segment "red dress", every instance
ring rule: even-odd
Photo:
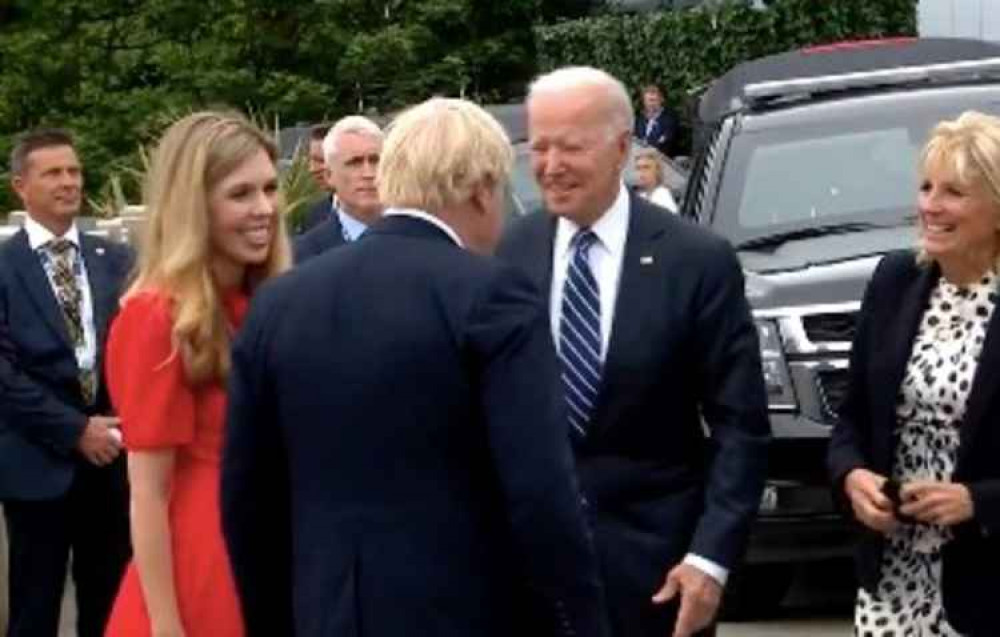
[[[174,350],[171,340],[170,302],[163,294],[144,292],[128,298],[113,324],[107,344],[107,383],[113,403],[121,419],[124,444],[129,451],[175,448],[176,452],[169,513],[174,580],[180,616],[187,637],[241,637],[245,633],[222,533],[219,503],[220,470],[226,403],[225,387],[218,382],[193,388],[186,380],[180,355]],[[151,627],[135,562],[128,568],[113,609],[106,635],[110,637],[141,637],[150,635]],[[247,310],[247,297],[234,293],[225,299],[226,314],[235,328]]]

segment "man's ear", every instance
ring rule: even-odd
[[[11,179],[11,186],[16,193],[21,199],[23,203],[23,197],[24,181],[22,175],[14,175]]]
[[[482,214],[488,214],[491,208],[495,191],[495,184],[490,179],[483,179],[473,188],[472,199],[477,213]]]

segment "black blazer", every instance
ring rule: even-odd
[[[60,308],[38,255],[31,250],[26,232],[21,230],[0,247],[0,499],[36,500],[57,498],[64,493],[72,481],[79,458],[76,447],[89,415],[112,413],[101,373],[96,404],[88,409],[82,403],[76,359]],[[103,371],[103,349],[110,320],[117,311],[119,295],[131,264],[131,254],[127,247],[81,233],[80,240],[92,297],[98,349],[97,369]]]
[[[295,263],[300,264],[333,248],[346,244],[343,234],[343,229],[338,216],[334,214],[294,240],[293,249]]]
[[[328,219],[336,217],[333,205],[333,198],[329,192],[324,192],[321,198],[314,202],[306,212],[303,221],[300,232],[305,233],[319,225]]]
[[[653,121],[652,127],[647,131],[647,119],[643,113],[636,116],[634,132],[635,137],[654,147],[663,154],[668,156],[672,155],[675,151],[678,124],[676,116],[664,107]]]
[[[849,471],[863,466],[883,475],[890,475],[897,441],[893,435],[897,398],[919,325],[941,271],[935,265],[919,266],[911,251],[888,254],[879,264],[865,292],[851,355],[849,390],[830,441],[828,464],[838,497],[843,500],[843,481]],[[975,505],[975,519],[955,528],[955,539],[943,549],[943,600],[949,621],[960,632],[976,635],[996,635],[997,617],[993,607],[1000,584],[1000,405],[997,376],[1000,371],[1000,310],[993,314],[970,392],[961,429],[957,463],[953,480],[968,485]],[[856,557],[860,582],[867,590],[874,590],[878,582],[883,542],[881,534],[863,530]]]
[[[431,223],[408,217],[387,217],[368,230],[361,240],[318,257],[258,292],[234,349],[222,491],[223,525],[250,635],[298,635],[312,637],[427,635],[462,637],[525,634],[602,635],[602,601],[594,556],[585,530],[545,312],[534,288],[518,272],[464,251]],[[528,586],[536,593],[551,623],[520,629],[513,623],[522,611],[516,600]]]
[[[742,271],[732,249],[719,237],[630,195],[631,212],[610,343],[589,438],[575,449],[582,490],[596,512],[595,538],[611,605],[646,606],[668,569],[691,551],[731,569],[741,560],[763,488],[769,430],[757,335],[744,294]],[[514,226],[501,245],[500,256],[523,268],[542,290],[550,290],[555,217],[536,213]],[[702,416],[711,430],[711,441],[703,433]]]

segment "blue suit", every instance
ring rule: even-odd
[[[650,123],[644,114],[639,114],[635,120],[634,136],[653,147],[663,154],[669,156],[676,152],[676,138],[678,134],[678,124],[676,116],[664,107]]]
[[[514,270],[463,251],[431,222],[392,215],[372,226],[359,241],[316,258],[258,292],[234,349],[222,484],[223,525],[250,635],[317,637],[426,635],[453,637],[528,635],[603,635],[603,605],[595,563],[574,478],[556,366],[544,308],[533,287]],[[526,627],[518,623],[529,612],[537,613]]]
[[[595,543],[604,576],[613,633],[620,637],[661,637],[672,633],[674,608],[653,606],[649,599],[662,584],[666,572],[691,552],[729,570],[740,564],[764,485],[769,427],[756,332],[744,294],[742,271],[732,249],[721,239],[632,195],[629,203],[631,210],[612,329],[596,403],[586,438],[574,447],[582,492],[592,505]],[[543,290],[551,290],[555,217],[543,212],[525,217],[508,231],[497,254],[520,268]],[[711,430],[711,439],[704,436],[703,423]]]
[[[300,264],[329,250],[345,244],[344,232],[338,215],[334,212],[329,217],[294,240],[293,249],[295,263]]]
[[[11,636],[55,634],[69,550],[73,547],[80,619],[80,636],[100,636],[129,553],[125,468],[123,455],[109,466],[98,468],[86,461],[76,448],[90,415],[112,413],[101,375],[96,403],[88,408],[82,397],[75,355],[62,313],[38,255],[31,249],[26,232],[22,230],[0,247],[0,500],[4,501],[10,539],[11,561]],[[91,291],[98,349],[97,370],[103,367],[102,349],[132,257],[126,247],[81,234],[81,250]]]

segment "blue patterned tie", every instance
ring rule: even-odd
[[[570,424],[575,434],[585,437],[596,402],[602,375],[600,298],[596,280],[589,265],[588,252],[598,239],[591,230],[582,229],[571,242],[572,253],[563,290],[561,316],[559,330],[559,354],[562,365],[562,380],[566,396]]]

